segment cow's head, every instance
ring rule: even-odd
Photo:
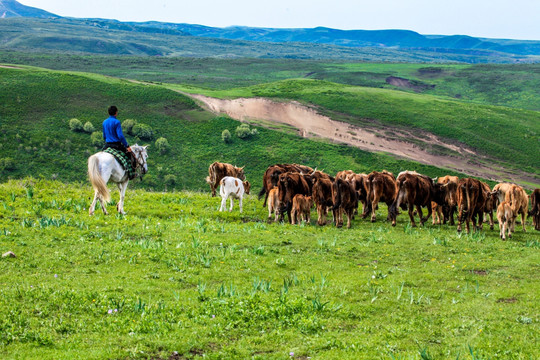
[[[245,176],[244,171],[245,166],[239,168],[237,167],[235,168],[237,173],[237,177],[242,180],[245,180]]]
[[[251,193],[250,192],[251,185],[248,181],[244,181],[243,183],[244,191],[247,194]]]

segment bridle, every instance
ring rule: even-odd
[[[140,151],[134,151],[135,156],[137,163],[135,170],[140,175],[138,176],[142,178],[143,175],[146,174],[147,170],[145,170],[146,161],[145,160]]]

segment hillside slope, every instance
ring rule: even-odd
[[[222,130],[227,129],[234,135],[238,122],[226,117],[217,117],[201,109],[189,98],[161,86],[140,84],[118,79],[89,74],[49,71],[42,69],[0,67],[0,109],[1,163],[0,180],[30,176],[39,176],[73,182],[87,182],[87,157],[97,150],[88,133],[72,132],[69,127],[69,120],[77,117],[82,123],[89,122],[99,131],[109,105],[115,104],[120,108],[120,120],[131,119],[152,126],[155,138],[166,137],[171,147],[168,153],[160,154],[150,140],[149,173],[141,184],[135,181],[135,185],[151,189],[208,189],[204,179],[207,175],[208,167],[213,161],[223,161],[246,167],[247,178],[258,188],[266,167],[272,164],[292,162],[301,163],[333,173],[345,169],[363,172],[386,169],[396,172],[407,169],[414,169],[432,176],[439,176],[449,172],[434,167],[396,159],[387,155],[369,153],[352,147],[304,139],[291,134],[259,128],[259,135],[246,141],[233,136],[232,144],[225,144],[221,139]],[[130,144],[137,140],[128,136]]]

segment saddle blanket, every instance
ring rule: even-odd
[[[128,156],[128,155],[123,152],[110,147],[104,150],[103,151],[103,152],[109,153],[114,156],[124,169],[124,170],[128,172],[128,178],[131,180],[138,176],[134,168],[132,167],[131,162]]]

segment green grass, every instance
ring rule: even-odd
[[[385,221],[386,207],[380,206],[377,223],[356,219],[351,230],[329,226],[274,224],[266,223],[267,212],[252,195],[246,201],[243,214],[217,212],[220,198],[211,198],[208,193],[184,192],[161,193],[127,189],[126,216],[96,214],[90,218],[87,213],[92,191],[87,184],[67,184],[29,178],[0,184],[0,249],[15,252],[17,258],[0,258],[0,356],[5,359],[37,358],[44,359],[117,359],[168,358],[176,351],[179,357],[282,359],[376,359],[535,359],[538,355],[539,236],[528,224],[528,233],[517,230],[512,240],[501,242],[497,230],[462,236],[449,226],[409,227],[407,215],[401,215],[394,229]]]

